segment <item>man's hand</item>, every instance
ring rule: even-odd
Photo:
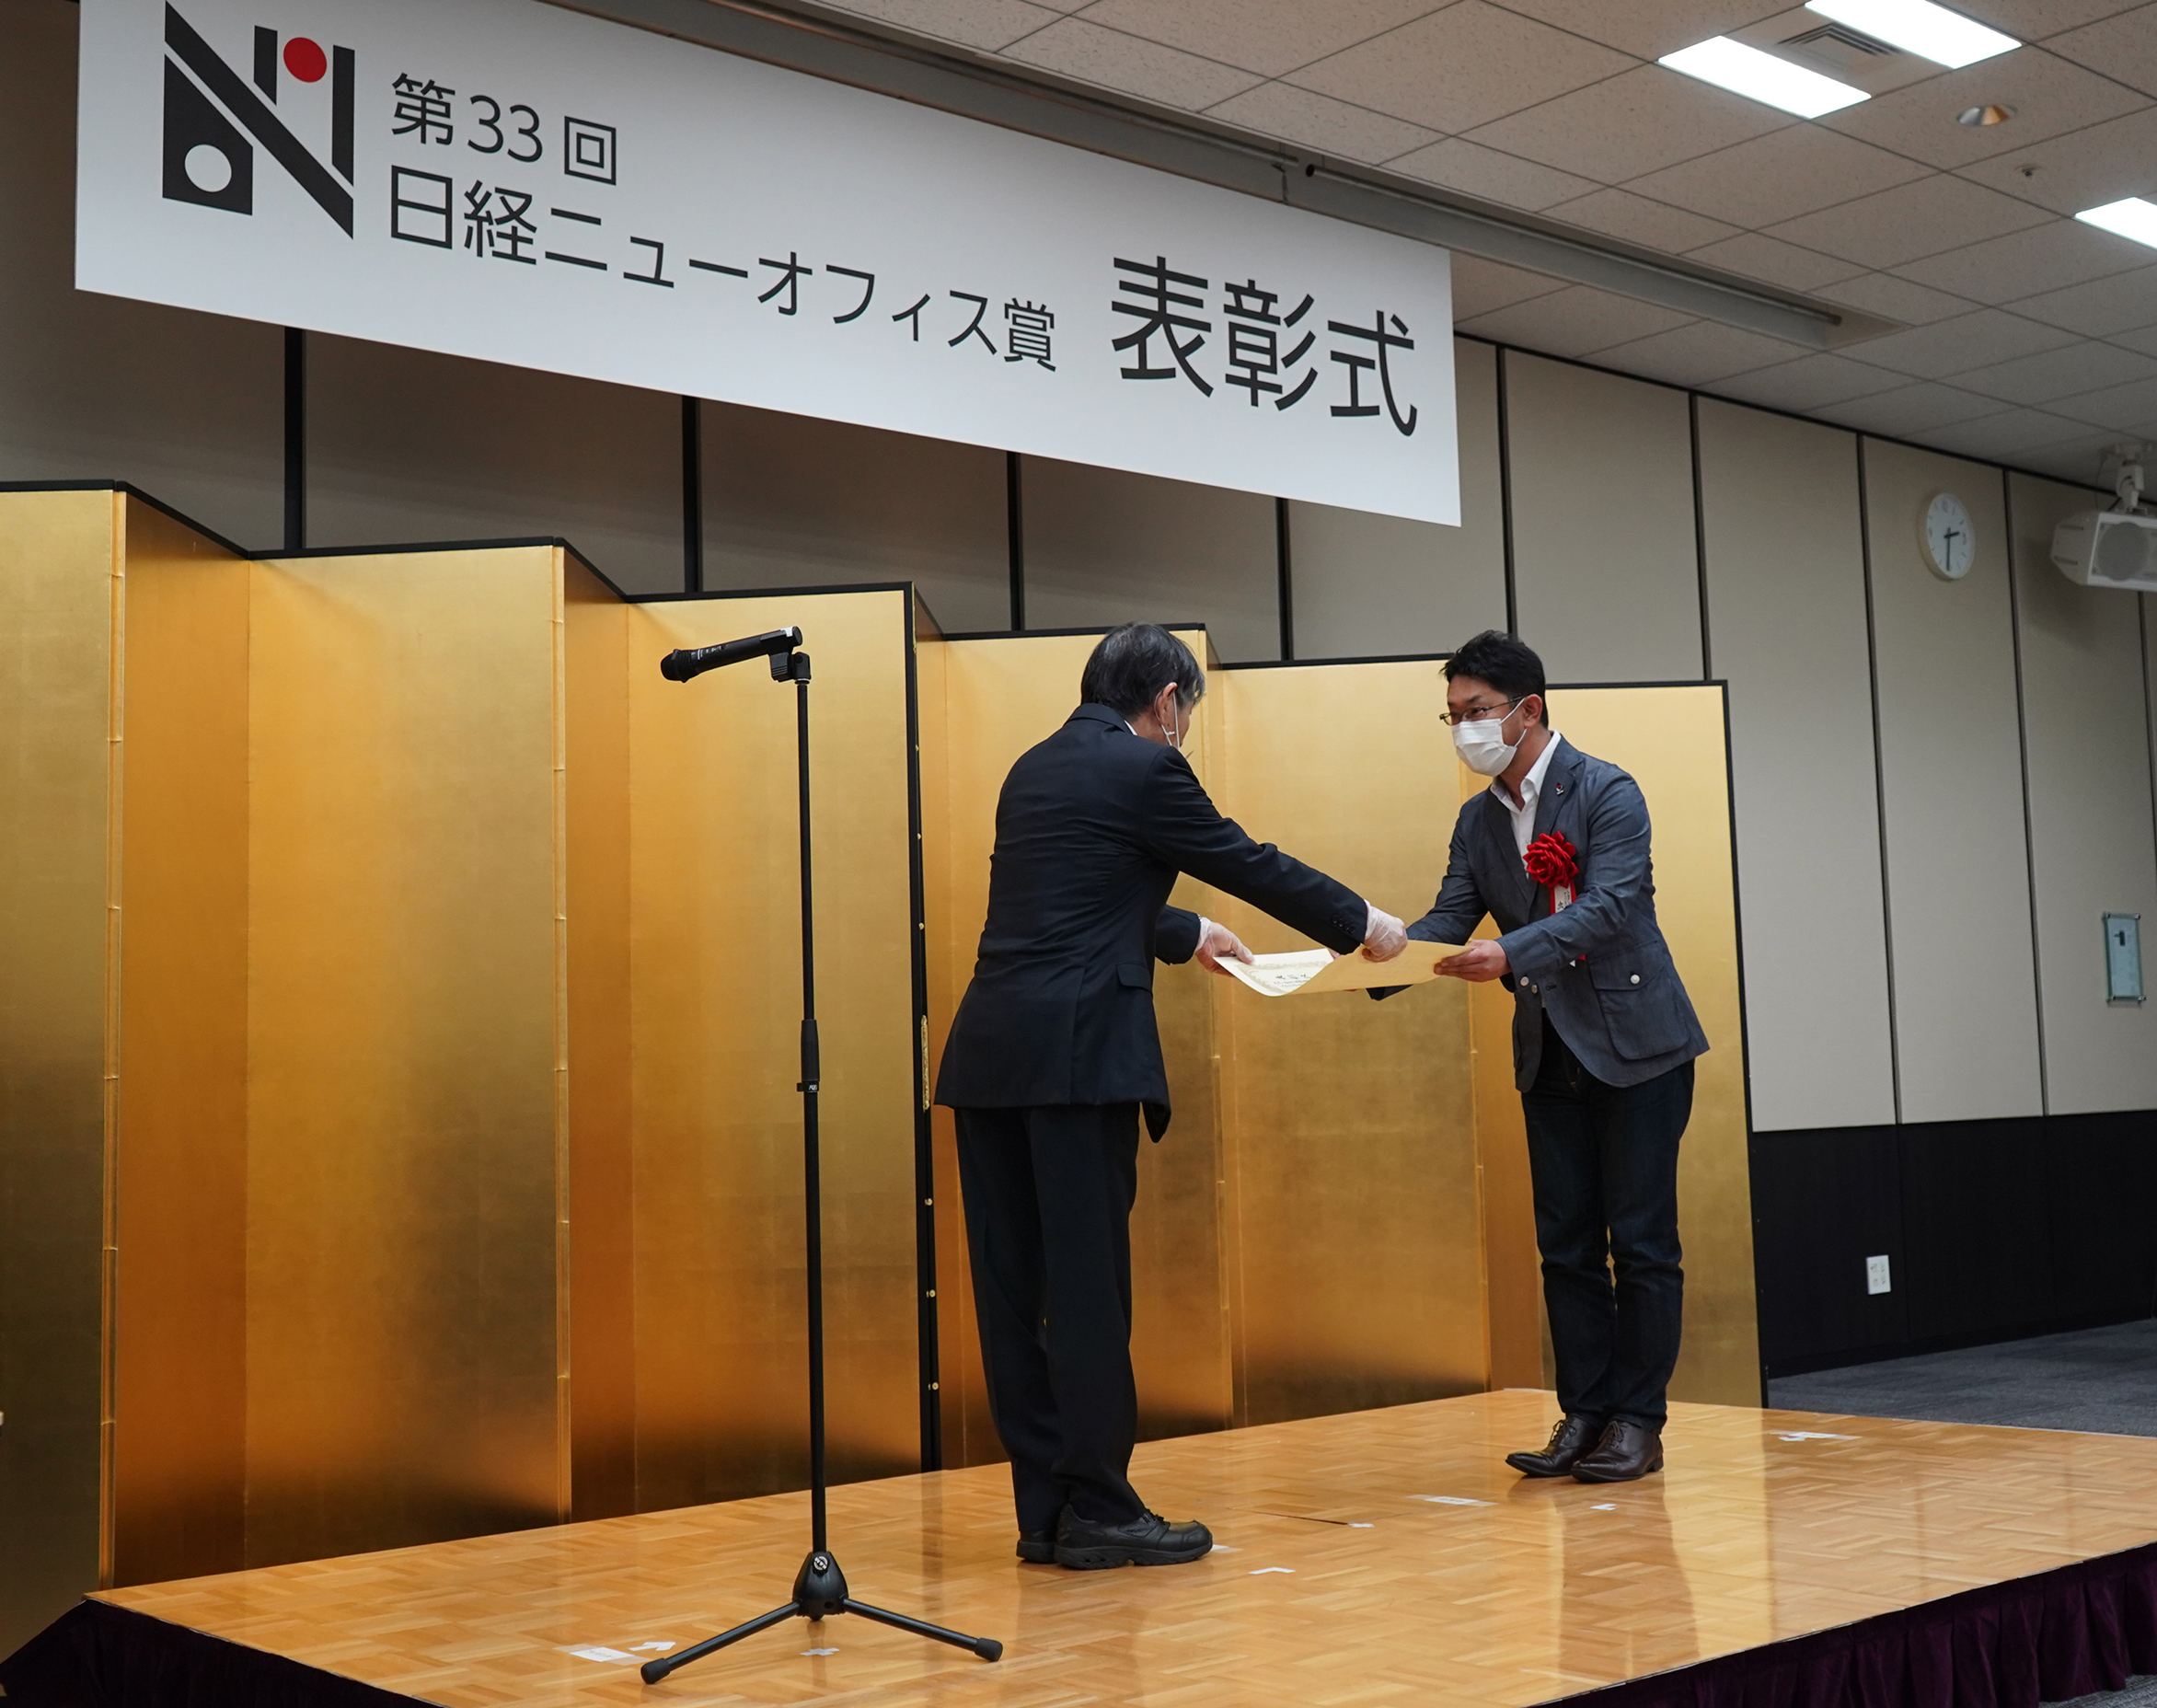
[[[1459,978],[1471,982],[1486,982],[1496,979],[1509,971],[1508,959],[1501,944],[1494,940],[1482,940],[1470,944],[1459,953],[1439,961],[1436,968],[1440,975]]]
[[[1202,917],[1202,934],[1195,953],[1197,960],[1210,972],[1226,975],[1219,963],[1224,957],[1250,964],[1254,957],[1230,930],[1217,923]]]
[[[1381,963],[1395,958],[1404,951],[1408,941],[1404,926],[1400,919],[1367,903],[1367,932],[1361,952],[1365,959]]]

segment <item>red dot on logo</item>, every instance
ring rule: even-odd
[[[322,48],[309,38],[294,38],[286,44],[283,56],[286,70],[296,79],[309,83],[319,80],[326,73],[329,63]]]

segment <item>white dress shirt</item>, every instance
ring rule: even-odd
[[[1563,737],[1553,731],[1540,754],[1520,783],[1521,799],[1517,805],[1501,780],[1494,779],[1489,791],[1511,815],[1517,848],[1523,859],[1535,836],[1537,810],[1547,772]]]

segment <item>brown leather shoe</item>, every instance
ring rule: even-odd
[[[1635,1480],[1662,1470],[1664,1460],[1659,1433],[1623,1420],[1613,1420],[1607,1427],[1594,1449],[1572,1467],[1573,1477],[1583,1483],[1604,1483]]]
[[[1540,1451],[1523,1450],[1508,1454],[1505,1462],[1528,1477],[1549,1478],[1563,1476],[1573,1471],[1576,1463],[1592,1449],[1604,1432],[1601,1421],[1587,1415],[1569,1414],[1555,1425],[1547,1447]]]

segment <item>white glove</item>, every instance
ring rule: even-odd
[[[1201,916],[1201,937],[1194,955],[1209,972],[1223,973],[1218,962],[1224,958],[1237,960],[1247,964],[1252,961],[1252,955],[1228,928]]]
[[[1368,917],[1362,952],[1366,958],[1374,962],[1385,962],[1396,957],[1404,951],[1408,939],[1401,920],[1378,909],[1372,904],[1367,904]]]

